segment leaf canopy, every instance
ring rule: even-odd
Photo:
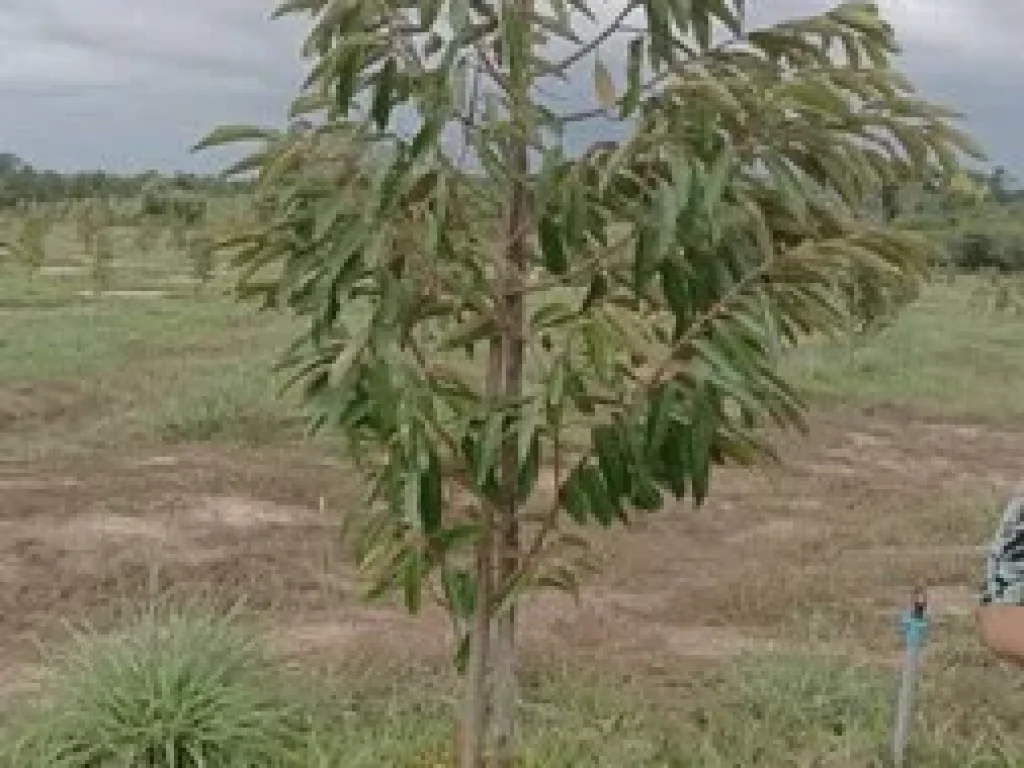
[[[371,478],[368,515],[359,529],[362,559],[381,591],[396,587],[416,609],[432,576],[439,599],[460,616],[470,611],[464,554],[476,534],[477,510],[499,504],[504,477],[499,447],[513,438],[519,447],[515,479],[530,539],[513,589],[529,582],[567,585],[581,552],[572,527],[593,522],[610,527],[685,497],[701,504],[711,491],[714,465],[747,464],[771,455],[763,426],[801,427],[804,403],[777,371],[780,353],[809,336],[845,330],[856,285],[872,291],[867,313],[876,313],[911,299],[930,252],[929,242],[912,232],[892,229],[869,214],[868,200],[886,183],[955,172],[960,156],[979,152],[948,110],[924,101],[892,63],[897,41],[873,2],[845,2],[826,14],[749,30],[741,0],[629,0],[605,27],[596,2],[552,0],[525,14],[517,3],[488,0],[291,0],[278,13],[309,16],[309,76],[292,110],[308,121],[283,133],[234,126],[215,131],[201,146],[242,139],[257,146],[234,170],[257,173],[261,223],[224,244],[239,271],[241,295],[300,314],[309,324],[281,362],[309,403],[313,427],[347,434]],[[525,297],[526,387],[514,398],[487,397],[484,348],[509,329],[507,307],[512,297]],[[551,94],[588,59],[593,73],[593,106],[570,113]],[[577,125],[614,120],[625,137],[575,149],[567,138]],[[494,258],[512,239],[526,250],[529,264],[510,289]],[[507,188],[516,182],[529,188],[528,226],[507,232]],[[508,156],[514,146],[527,147],[530,159],[525,179]],[[619,59],[603,49],[622,40]]]

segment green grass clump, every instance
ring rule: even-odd
[[[124,628],[111,634],[76,633],[69,648],[50,660],[49,673],[39,696],[17,720],[5,740],[7,764],[21,768],[179,768],[305,765],[298,759],[310,742],[308,710],[265,652],[257,636],[240,627],[231,616],[194,609],[162,606],[143,611]]]
[[[148,415],[150,423],[148,431],[156,434],[163,443],[182,444],[217,441],[256,446],[279,442],[284,438],[302,434],[303,419],[299,408],[288,409],[294,404],[275,396],[270,377],[246,367],[230,369],[223,365],[208,378],[202,379],[200,370],[185,379],[185,387],[179,392],[168,396],[158,408]]]

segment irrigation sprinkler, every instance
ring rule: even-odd
[[[912,720],[914,692],[920,660],[929,622],[927,614],[927,597],[924,588],[920,587],[914,591],[911,608],[903,614],[902,623],[906,647],[897,706],[894,741],[894,763],[897,768],[904,768],[907,748]]]

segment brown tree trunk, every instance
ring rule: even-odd
[[[460,768],[483,768],[488,728],[488,672],[490,667],[491,613],[494,594],[494,581],[495,521],[493,508],[485,502],[480,511],[481,529],[476,548],[475,572],[476,584],[475,603],[470,638],[470,647],[464,687],[462,718],[457,732],[456,747]],[[486,385],[488,397],[495,401],[500,397],[503,385],[503,347],[500,337],[491,341]]]
[[[519,399],[523,390],[524,364],[524,311],[521,282],[527,256],[522,235],[529,212],[528,207],[528,191],[525,185],[526,149],[516,148],[515,174],[524,180],[515,184],[509,218],[510,243],[507,253],[506,290],[503,309],[507,327],[504,337],[505,379],[505,398],[509,401]],[[513,600],[508,600],[496,616],[494,636],[494,698],[493,727],[496,765],[500,768],[511,766],[514,758],[514,731],[517,699],[515,637],[515,608]],[[497,583],[506,586],[517,573],[520,557],[518,473],[519,467],[518,438],[513,432],[506,439],[502,448],[502,501],[497,527]]]
[[[463,711],[457,741],[459,764],[461,768],[482,768],[487,726],[487,673],[490,636],[488,606],[491,600],[492,556],[493,540],[490,532],[492,528],[490,511],[484,510],[484,532],[477,546],[476,569],[477,586],[476,593],[476,604],[470,638],[470,651],[464,685]]]
[[[529,167],[527,136],[521,113],[512,115],[515,126],[508,149],[508,167],[512,182],[509,195],[506,225],[506,248],[503,257],[502,338],[504,354],[504,397],[508,403],[520,399],[524,386],[525,311],[522,284],[529,265],[529,256],[525,241],[531,217],[528,181]],[[516,620],[514,601],[509,599],[496,615],[493,643],[494,690],[492,727],[495,751],[495,765],[499,768],[511,768],[514,762],[517,697],[515,632]],[[518,471],[518,436],[513,432],[507,436],[502,448],[502,502],[497,525],[497,584],[507,585],[517,572],[520,558]],[[526,25],[532,16],[534,0],[513,0]],[[513,111],[529,97],[528,87],[525,83],[521,92],[512,95]]]

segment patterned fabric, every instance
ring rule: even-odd
[[[1006,506],[997,534],[989,548],[986,579],[981,598],[983,604],[1001,604],[1024,605],[1024,489],[1020,489]]]

